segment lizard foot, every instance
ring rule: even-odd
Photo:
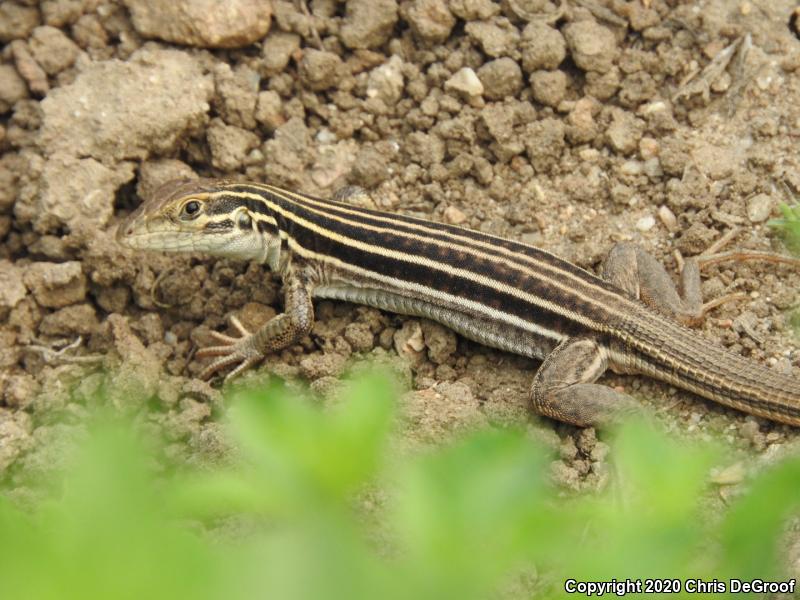
[[[211,336],[221,344],[202,348],[194,355],[199,358],[210,357],[218,357],[200,372],[199,377],[204,380],[208,379],[216,372],[231,365],[237,365],[232,371],[225,376],[225,382],[229,381],[240,374],[263,358],[264,354],[256,349],[252,341],[253,334],[243,326],[235,316],[231,316],[229,320],[238,333],[240,337],[233,337],[214,331],[210,332]]]

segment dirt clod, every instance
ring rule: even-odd
[[[25,81],[14,67],[10,65],[0,65],[0,114],[7,112],[15,105],[18,100],[25,98],[28,94],[27,86]]]
[[[59,152],[69,155],[93,158],[102,162],[132,158],[142,159],[165,151],[174,146],[178,138],[205,125],[213,86],[210,77],[203,74],[201,65],[187,54],[173,50],[143,49],[126,62],[114,61],[98,62],[81,73],[74,83],[54,90],[42,103],[44,122],[38,141],[41,148],[49,155]]]
[[[580,21],[569,25],[564,30],[564,35],[572,57],[576,65],[583,70],[604,73],[609,72],[618,53],[616,41],[612,32],[607,28],[592,21]]]
[[[112,372],[112,376],[109,385],[109,399],[112,404],[122,410],[129,411],[134,411],[141,408],[143,404],[155,396],[158,389],[161,369],[158,358],[152,351],[145,347],[132,331],[126,319],[118,315],[111,314],[107,319],[111,329],[113,347],[121,362],[118,369]]]
[[[611,123],[606,131],[607,138],[609,143],[613,149],[622,154],[627,155],[632,153],[638,148],[640,140],[644,130],[644,124],[630,113],[625,111],[614,111],[614,115]]]
[[[48,25],[35,28],[32,34],[29,43],[31,55],[48,75],[53,76],[71,66],[75,61],[80,50],[78,46],[59,29]]]
[[[516,95],[522,87],[522,72],[517,62],[512,59],[507,57],[503,57],[486,63],[477,71],[477,75],[481,82],[484,88],[484,95],[488,98],[494,100],[500,100],[506,97]]]
[[[263,91],[258,94],[256,108],[254,115],[256,121],[264,127],[267,131],[272,132],[283,124],[286,120],[283,111],[283,104],[280,95],[273,91]]]
[[[27,290],[23,280],[23,270],[19,268],[11,262],[7,260],[0,260],[0,319],[4,319],[8,316],[8,312],[18,304],[27,294]]]
[[[381,46],[387,41],[398,19],[398,6],[396,0],[356,0],[347,3],[345,18],[340,31],[341,39],[345,46],[355,49],[373,48]]]
[[[255,111],[258,95],[260,79],[257,73],[245,66],[234,71],[227,65],[220,65],[214,72],[216,89],[215,106],[224,121],[228,124],[250,130],[255,127]]]
[[[26,82],[31,92],[40,96],[46,94],[50,88],[46,73],[33,57],[27,44],[20,40],[15,40],[10,45],[10,49],[13,56],[15,65],[18,72]]]
[[[523,31],[521,38],[521,49],[522,65],[527,74],[542,69],[549,70],[557,68],[566,57],[566,42],[560,31],[544,23],[538,22],[530,22]]]
[[[272,12],[270,3],[257,0],[228,0],[221,5],[211,0],[176,0],[169,2],[163,2],[156,0],[124,0],[124,4],[131,11],[134,26],[140,35],[150,38],[155,38],[174,43],[207,48],[236,48],[246,46],[261,39],[269,30]]]
[[[520,35],[517,29],[510,24],[505,18],[494,21],[471,21],[465,27],[465,31],[483,50],[488,56],[496,58],[518,53],[516,49],[519,43]]]
[[[553,107],[557,107],[565,97],[567,89],[568,79],[565,73],[561,71],[548,71],[540,70],[532,73],[530,77],[530,82],[533,93],[534,99],[542,104]]]
[[[65,307],[44,317],[39,326],[39,330],[42,335],[57,336],[89,335],[95,331],[99,324],[95,309],[89,304],[83,303]]]
[[[247,130],[231,125],[227,125],[220,119],[214,119],[210,124],[207,131],[207,138],[212,157],[212,165],[224,171],[236,170],[242,166],[249,152],[257,146],[260,141],[257,135]]]
[[[403,17],[409,24],[412,30],[419,39],[426,43],[432,44],[439,43],[447,39],[456,21],[445,0],[413,0],[403,6]]]
[[[283,71],[287,66],[292,56],[300,48],[301,38],[297,34],[279,31],[275,31],[264,39],[262,47],[262,54],[263,62],[262,67],[264,76],[270,76],[275,75]]]
[[[334,53],[312,49],[307,49],[304,53],[300,66],[299,73],[302,80],[309,88],[316,91],[323,90],[333,87],[337,84],[340,78],[340,74],[343,64],[339,56]]]
[[[456,335],[449,329],[435,322],[424,320],[421,324],[422,331],[425,344],[428,350],[428,356],[431,361],[437,364],[442,364],[448,361],[448,360],[456,350],[457,344]]]
[[[0,3],[0,42],[7,43],[16,39],[24,39],[28,37],[33,29],[40,23],[40,17],[39,10],[34,6],[29,6],[10,0]]]
[[[85,299],[87,291],[86,278],[82,272],[81,263],[76,260],[62,263],[36,262],[26,268],[23,277],[26,287],[31,290],[36,301],[42,306],[52,308],[59,308],[80,302]]]
[[[25,410],[33,403],[35,396],[40,392],[40,386],[34,377],[26,373],[10,375],[4,383],[3,390],[3,402],[7,407],[17,410]]]

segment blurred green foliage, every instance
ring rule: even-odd
[[[277,387],[242,394],[231,402],[230,428],[237,454],[226,467],[165,468],[156,461],[153,441],[143,442],[129,424],[100,419],[63,481],[63,493],[26,511],[0,497],[0,597],[12,599],[254,599],[469,599],[511,597],[563,598],[565,579],[592,580],[658,577],[683,578],[780,577],[782,567],[779,540],[788,516],[797,508],[800,459],[788,460],[757,477],[726,513],[708,513],[708,470],[721,459],[717,451],[678,443],[638,422],[623,427],[612,440],[613,474],[604,493],[569,495],[549,482],[549,454],[520,432],[492,430],[473,433],[454,445],[423,454],[400,450],[393,433],[396,422],[393,390],[383,377],[371,376],[354,382],[342,400],[326,411]]]
[[[779,208],[784,218],[770,220],[767,224],[778,231],[790,252],[796,255],[800,255],[800,205],[791,206],[781,203]]]
[[[789,206],[783,203],[779,205],[783,218],[770,220],[767,224],[779,232],[784,243],[790,252],[796,256],[800,256],[800,205]],[[797,335],[800,335],[800,310],[794,310],[789,317],[789,323]]]

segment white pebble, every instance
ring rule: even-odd
[[[639,219],[636,224],[636,228],[641,231],[645,232],[650,230],[654,227],[655,223],[655,219],[652,215],[648,215]]]
[[[446,222],[453,224],[460,224],[464,222],[467,218],[463,211],[454,206],[450,206],[445,209],[443,216]]]
[[[464,67],[457,72],[445,82],[444,86],[446,90],[453,90],[464,93],[468,96],[475,97],[483,94],[484,88],[482,83],[473,69],[468,67]]]
[[[677,230],[677,219],[674,213],[667,206],[663,205],[658,209],[658,214],[659,218],[668,231],[673,232]]]
[[[748,219],[753,223],[759,223],[767,220],[771,213],[774,203],[773,198],[767,194],[761,193],[747,199],[746,208]]]
[[[643,170],[643,166],[641,162],[634,160],[629,160],[621,165],[620,170],[622,174],[627,175],[637,175],[641,174]]]

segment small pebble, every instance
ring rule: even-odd
[[[642,173],[643,169],[643,165],[641,162],[634,160],[629,160],[624,163],[621,167],[621,173],[625,175],[638,175]]]
[[[667,104],[663,101],[654,101],[649,103],[642,105],[637,112],[641,116],[645,116],[653,114],[667,110]]]
[[[677,231],[678,226],[676,217],[674,213],[666,205],[662,205],[658,210],[658,214],[659,218],[668,231],[673,232]]]
[[[464,67],[457,72],[444,83],[445,90],[452,90],[463,93],[471,97],[476,97],[482,95],[484,91],[484,87],[474,70],[468,67]]]
[[[748,219],[753,223],[760,223],[766,221],[769,217],[771,213],[773,205],[773,198],[767,194],[761,193],[748,199],[746,207]]]
[[[645,232],[650,230],[654,227],[655,223],[655,219],[652,215],[648,215],[639,219],[636,224],[636,228],[640,231]]]
[[[443,215],[446,222],[453,224],[459,224],[463,223],[466,219],[466,215],[459,208],[452,206],[448,206],[445,210]]]
[[[323,127],[315,136],[317,142],[323,145],[329,144],[333,143],[337,141],[337,136],[327,128]]]
[[[643,160],[647,160],[656,157],[659,151],[659,145],[656,139],[648,137],[643,137],[639,142],[639,149],[640,155]]]
[[[733,485],[742,482],[745,476],[745,470],[744,466],[741,462],[737,462],[713,474],[710,479],[714,483],[718,485]]]
[[[766,75],[756,78],[756,84],[760,90],[765,91],[769,88],[773,80],[772,76]]]
[[[663,171],[661,167],[659,159],[656,156],[647,160],[643,164],[643,172],[651,179],[659,179],[663,175]]]
[[[718,93],[722,93],[728,90],[732,82],[732,78],[729,72],[723,72],[720,76],[715,79],[711,84],[711,90]]]

